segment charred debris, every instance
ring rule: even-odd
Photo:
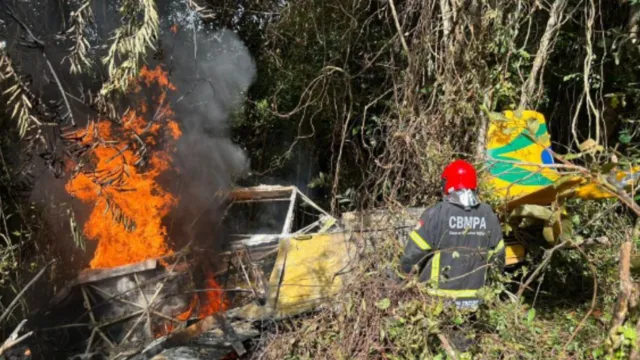
[[[193,275],[198,249],[188,247],[168,256],[106,269],[85,269],[52,298],[47,308],[34,312],[27,325],[34,335],[14,351],[29,349],[33,358],[90,359],[210,359],[240,356],[247,352],[246,341],[259,336],[266,323],[296,316],[331,306],[331,299],[345,284],[363,246],[362,233],[352,228],[354,214],[349,214],[338,220],[318,206],[294,186],[260,186],[233,190],[228,195],[225,215],[218,226],[230,235],[227,249],[216,254],[216,267],[211,282],[199,282]]]

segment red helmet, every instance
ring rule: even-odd
[[[477,190],[477,177],[475,168],[469,163],[463,160],[456,160],[445,167],[441,177],[443,182],[444,193],[448,194],[453,191],[462,189]]]

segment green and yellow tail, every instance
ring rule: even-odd
[[[548,205],[560,198],[579,198],[587,200],[595,200],[613,197],[613,194],[596,184],[581,176],[566,176],[555,167],[554,158],[549,150],[551,145],[546,123],[544,116],[537,112],[529,110],[515,112],[511,111],[505,111],[503,116],[490,123],[487,139],[486,164],[488,172],[485,182],[495,195],[504,199],[507,203],[507,207],[512,209],[525,204]],[[634,178],[633,173],[639,172],[640,168],[635,168],[630,172],[619,172],[616,176],[616,180],[620,182],[629,177]],[[622,184],[627,187],[631,184]]]
[[[594,184],[587,178],[580,176],[563,174],[556,165],[550,148],[551,144],[546,122],[542,114],[529,110],[521,111],[506,111],[501,115],[494,116],[490,124],[487,136],[486,161],[486,176],[483,181],[493,195],[504,200],[509,211],[523,205],[549,205],[558,199],[577,198],[592,200],[610,198],[615,195],[598,184]],[[610,182],[615,182],[615,186],[631,187],[638,179],[640,166],[626,172],[618,172]],[[524,259],[524,249],[518,244],[507,244],[507,264],[518,263]]]

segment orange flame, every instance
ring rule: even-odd
[[[209,273],[205,284],[208,291],[201,293],[200,306],[198,317],[203,318],[218,312],[226,310],[228,306],[228,302],[222,291],[222,289],[214,279],[213,274]]]
[[[167,92],[177,90],[161,67],[150,70],[146,66],[141,69],[139,78],[132,83],[131,91],[135,94],[142,90],[142,86],[149,87],[155,86],[160,88],[162,94],[152,99],[155,106],[151,107],[145,100],[140,100],[135,110],[127,111],[119,124],[106,120],[90,122],[86,128],[65,134],[65,138],[75,140],[87,149],[88,164],[78,161],[67,160],[67,168],[80,168],[84,170],[73,175],[67,183],[65,188],[69,194],[92,206],[89,218],[84,225],[83,232],[87,238],[98,242],[96,251],[90,263],[91,268],[109,268],[169,255],[173,252],[168,243],[166,229],[162,222],[177,203],[177,199],[159,185],[156,179],[171,169],[171,154],[175,149],[175,144],[182,134],[174,113],[165,100]],[[199,302],[198,319],[227,309],[228,303],[213,275],[208,273],[205,283],[208,291],[194,295],[188,309],[174,318],[181,321],[187,321]],[[173,324],[165,324],[165,333],[173,330]]]
[[[182,135],[179,126],[173,119],[174,113],[166,102],[166,91],[176,89],[168,80],[166,71],[159,67],[151,71],[145,67],[140,72],[140,80],[147,86],[157,85],[165,91],[155,99],[156,107],[152,113],[146,103],[140,102],[139,107],[124,114],[120,128],[108,120],[90,122],[87,127],[64,136],[78,138],[81,144],[90,148],[88,155],[92,167],[91,171],[77,173],[66,183],[66,190],[73,196],[94,207],[82,231],[88,239],[98,241],[97,251],[90,263],[90,268],[108,268],[164,256],[172,252],[167,243],[166,230],[161,221],[176,203],[176,199],[156,182],[156,178],[171,167],[170,151],[175,150],[175,141]],[[133,85],[133,92],[137,94],[141,90],[139,82]],[[155,149],[163,141],[164,150]]]
[[[208,273],[205,283],[208,291],[203,292],[199,298],[195,293],[187,309],[187,310],[173,317],[180,321],[187,321],[191,316],[199,300],[200,305],[197,317],[201,319],[218,312],[226,310],[228,307],[228,302],[222,291],[222,289],[215,280],[212,273]],[[174,323],[166,322],[161,332],[155,334],[156,338],[172,332],[175,328]]]
[[[183,321],[187,321],[191,315],[197,304],[197,298],[195,295],[192,299],[188,309],[184,312],[174,317],[178,320]]]

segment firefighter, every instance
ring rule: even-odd
[[[441,201],[424,212],[414,230],[410,233],[401,262],[402,271],[409,274],[416,265],[420,270],[420,281],[431,282],[430,293],[447,299],[459,308],[477,308],[481,301],[475,293],[484,286],[487,268],[496,261],[501,272],[504,268],[505,256],[504,244],[499,220],[489,205],[480,202],[476,194],[477,184],[477,175],[473,166],[466,161],[456,160],[448,165],[442,173],[443,197]]]

